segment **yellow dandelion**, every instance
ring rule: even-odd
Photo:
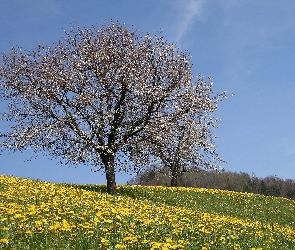
[[[1,238],[3,239],[0,239],[0,243],[3,243],[8,244],[9,242],[9,240],[5,238]]]
[[[101,238],[101,242],[104,246],[108,246],[108,240],[104,238]]]
[[[172,243],[173,242],[171,238],[167,238],[166,241],[168,243]]]

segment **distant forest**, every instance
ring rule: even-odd
[[[210,170],[210,171],[203,170],[195,168],[181,174],[178,181],[179,185],[177,186],[187,187],[210,188],[227,190],[241,192],[246,192],[260,194],[270,196],[275,196],[295,199],[295,181],[291,179],[284,180],[275,176],[270,176],[263,178],[256,177],[253,173],[251,177],[248,173],[243,172],[237,173],[238,172],[223,171],[219,172]],[[171,178],[169,170],[164,168],[162,169],[149,169],[128,181],[128,184],[134,185],[163,186],[170,186]]]

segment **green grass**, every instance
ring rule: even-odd
[[[294,217],[295,201],[293,200],[284,198],[247,193],[234,192],[214,189],[188,188],[154,187],[150,187],[130,185],[122,185],[117,187],[117,195],[130,197],[142,200],[147,200],[154,204],[161,205],[176,206],[216,215],[227,216],[244,219],[249,219],[263,223],[270,224],[277,223],[283,226],[288,226],[295,229],[295,221]],[[105,192],[107,187],[99,185],[72,185],[75,187],[96,192]]]
[[[155,187],[150,187],[123,185],[118,186],[116,196],[110,196],[106,194],[106,187],[102,185],[92,185],[56,184],[6,176],[0,176],[0,249],[127,249],[195,249],[199,250],[220,249],[280,249],[290,250],[295,249],[295,228],[293,216],[295,209],[295,201],[282,198],[210,189]]]

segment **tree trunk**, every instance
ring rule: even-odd
[[[114,155],[116,154],[112,154],[106,153],[107,154],[102,154],[101,157],[102,161],[105,166],[106,177],[107,183],[107,193],[112,195],[116,194],[116,185],[115,178],[114,159]]]
[[[178,177],[177,173],[173,173],[172,171],[171,185],[171,187],[177,187],[178,185]]]
[[[178,185],[178,181],[180,173],[179,172],[179,164],[178,162],[174,162],[169,166],[171,166],[170,168],[172,176],[171,181],[171,187],[177,187]]]
[[[171,181],[171,187],[177,187],[178,185],[178,176],[179,178],[178,164],[174,163],[173,163],[171,168],[170,168],[172,176]]]

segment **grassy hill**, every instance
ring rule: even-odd
[[[104,185],[83,185],[57,184],[1,175],[0,180],[0,249],[198,249],[202,250],[217,249],[284,249],[288,250],[295,249],[295,224],[294,220],[295,202],[289,199],[212,189],[153,187],[123,185],[118,187],[117,196],[107,196]]]

